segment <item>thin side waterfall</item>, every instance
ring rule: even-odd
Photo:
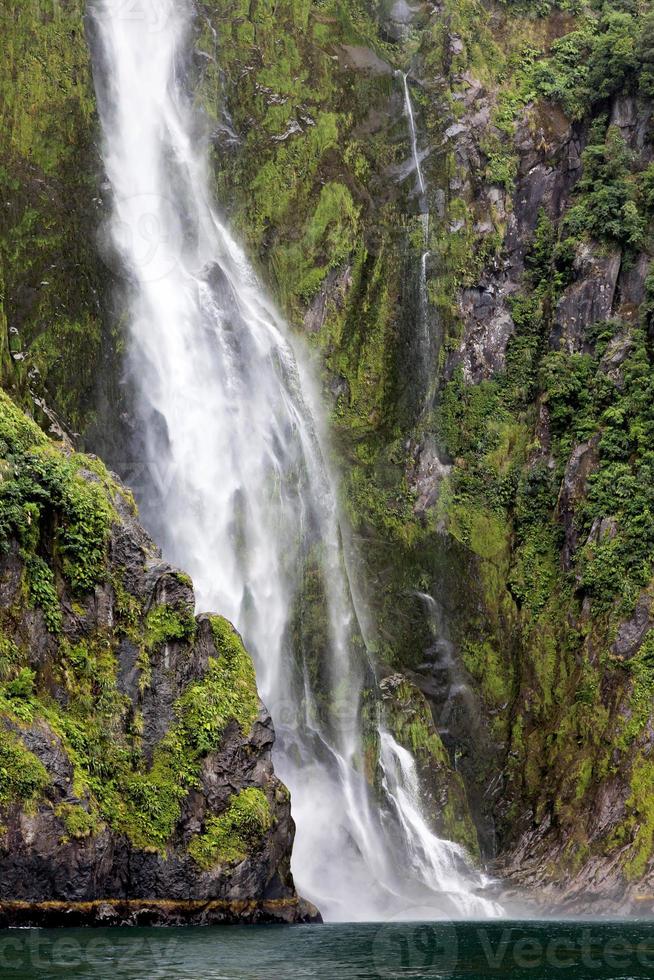
[[[422,171],[420,156],[417,141],[417,133],[413,108],[408,82],[408,73],[398,72],[402,79],[403,85],[405,113],[408,119],[410,140],[414,166],[417,176],[418,186],[421,197],[425,195],[426,187]]]
[[[336,496],[323,454],[311,376],[286,327],[262,291],[247,260],[212,204],[207,135],[187,91],[192,4],[183,0],[158,0],[156,30],[121,0],[89,0],[89,30],[103,139],[104,162],[112,193],[111,237],[128,283],[129,346],[126,367],[136,394],[143,478],[137,489],[143,516],[162,544],[166,556],[193,575],[199,609],[220,611],[238,626],[255,660],[259,686],[277,729],[275,768],[290,789],[297,832],[292,864],[298,890],[332,920],[411,918],[413,909],[429,907],[429,915],[485,916],[497,913],[497,906],[478,893],[485,883],[460,849],[433,836],[421,815],[412,759],[383,729],[376,730],[376,687],[354,608],[342,551]],[[373,793],[364,775],[371,746],[379,746],[380,791]]]
[[[418,146],[417,130],[414,111],[408,81],[408,74],[397,70],[396,75],[402,78],[404,101],[404,112],[407,119],[413,164],[412,172],[416,174],[416,189],[419,194],[420,220],[422,230],[423,250],[420,257],[418,289],[418,343],[420,351],[420,363],[424,374],[423,387],[425,391],[424,409],[431,403],[432,390],[429,378],[431,362],[431,351],[432,343],[430,327],[428,288],[428,273],[427,264],[431,253],[429,248],[430,220],[426,192],[426,184],[422,168],[421,155]]]

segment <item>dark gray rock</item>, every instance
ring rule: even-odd
[[[618,312],[621,317],[628,321],[636,321],[639,315],[639,309],[645,298],[645,282],[652,266],[652,258],[646,254],[641,254],[633,263],[623,265],[618,282],[619,305]]]
[[[611,650],[614,654],[625,659],[630,659],[637,653],[649,631],[654,627],[654,617],[652,613],[652,608],[654,601],[650,594],[644,593],[640,598],[632,615],[629,619],[621,624]]]
[[[578,506],[584,499],[588,478],[598,461],[599,435],[589,441],[575,447],[567,464],[557,503],[557,515],[565,530],[565,541],[562,554],[563,565],[567,571],[571,568],[573,559],[578,546],[578,534],[575,524],[575,513]]]
[[[462,365],[465,379],[469,382],[477,383],[491,376],[503,368],[507,343],[514,330],[514,323],[507,308],[501,299],[490,289],[481,287],[476,289],[465,290],[461,296],[460,309],[465,325],[465,340],[456,362]]]
[[[294,831],[288,791],[275,776],[271,758],[275,735],[270,716],[262,703],[250,731],[245,734],[235,720],[228,722],[217,749],[202,759],[198,779],[182,800],[180,816],[164,849],[138,848],[128,836],[101,820],[96,807],[93,828],[78,836],[68,831],[65,817],[71,806],[88,813],[93,802],[80,785],[64,742],[48,721],[36,714],[33,723],[18,724],[7,712],[0,717],[0,733],[11,731],[44,766],[50,779],[43,796],[32,806],[9,805],[0,809],[0,925],[211,923],[229,921],[316,921],[319,913],[297,897],[289,865]],[[28,609],[19,617],[15,612],[25,569],[16,544],[0,555],[0,613],[6,633],[10,623],[15,643],[29,652],[30,665],[37,675],[40,697],[50,695],[66,710],[69,693],[57,674],[61,643],[73,644],[84,638],[111,643],[117,622],[123,623],[112,648],[116,661],[115,681],[117,693],[126,697],[126,709],[113,714],[108,722],[125,746],[137,711],[141,720],[139,751],[146,772],[156,748],[176,721],[175,704],[189,686],[205,677],[211,658],[220,660],[209,616],[194,617],[194,595],[190,579],[165,563],[136,519],[127,494],[119,489],[114,502],[118,515],[111,532],[106,573],[92,594],[74,597],[62,576],[57,579],[63,613],[63,632],[59,637],[47,631],[42,611]],[[272,820],[270,828],[242,859],[202,869],[189,854],[189,842],[228,807],[233,795],[254,787],[266,796]],[[147,645],[147,614],[165,605],[194,624],[187,638]],[[136,609],[125,632],[123,619],[126,594]],[[143,682],[144,661],[148,661],[147,682]]]
[[[556,309],[554,330],[551,339],[552,346],[572,352],[582,352],[590,349],[587,331],[590,324],[611,319],[622,255],[616,251],[599,255],[591,245],[582,245],[575,259],[574,268],[577,279],[563,294]]]

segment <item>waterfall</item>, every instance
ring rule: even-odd
[[[421,156],[418,146],[415,116],[408,83],[408,73],[397,70],[395,75],[402,79],[404,103],[404,113],[407,119],[413,166],[411,171],[417,174],[417,189],[419,193],[420,221],[422,232],[423,251],[420,256],[418,287],[418,296],[417,341],[421,368],[423,373],[422,388],[425,392],[422,407],[423,412],[430,407],[433,393],[430,381],[432,354],[432,339],[430,325],[427,264],[431,254],[429,247],[430,219],[426,196],[426,185],[422,168]]]
[[[413,107],[408,84],[408,73],[398,72],[402,79],[403,85],[405,113],[408,119],[411,148],[414,166],[417,176],[418,186],[421,197],[424,197],[426,189],[417,142],[417,132]]]
[[[375,685],[355,613],[342,552],[336,497],[322,447],[316,393],[305,361],[212,202],[207,137],[186,90],[193,8],[187,0],[158,0],[156,27],[148,22],[149,3],[89,0],[89,27],[106,171],[112,193],[111,236],[128,284],[129,341],[126,367],[134,389],[144,478],[136,489],[144,520],[162,543],[165,556],[193,575],[199,609],[219,610],[238,626],[254,658],[260,691],[272,714],[278,736],[275,753],[275,769],[290,789],[297,832],[292,865],[299,892],[316,903],[327,919],[383,919],[428,904],[432,915],[493,915],[497,906],[477,893],[485,882],[461,854],[432,834],[420,816],[409,756],[383,731],[375,731]],[[381,746],[382,790],[374,795],[365,776],[371,746]]]

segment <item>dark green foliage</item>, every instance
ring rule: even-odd
[[[593,43],[593,34],[589,25],[580,30],[573,31],[553,44],[551,58],[537,66],[534,73],[534,78],[538,93],[545,97],[561,104],[565,111],[573,118],[582,117],[588,109],[591,99],[588,80],[589,69],[588,65]]]
[[[583,539],[604,520],[607,530],[605,537],[585,547],[581,563],[581,587],[601,605],[609,605],[619,598],[628,614],[638,592],[651,578],[654,547],[654,382],[645,330],[637,324],[629,328],[619,322],[595,325],[595,351],[593,355],[551,353],[543,361],[542,381],[553,429],[564,457],[572,446],[598,433],[599,465],[590,477],[588,492],[579,513],[578,522]],[[609,378],[601,358],[611,343],[626,351],[619,380]]]
[[[651,83],[653,16],[648,2],[646,16],[641,16],[636,4],[603,4],[599,14],[586,14],[577,28],[552,44],[551,56],[535,68],[534,81],[540,94],[559,103],[573,119],[581,119],[595,105],[620,92],[649,94]]]
[[[195,636],[197,628],[192,608],[187,607],[175,608],[168,605],[158,605],[149,612],[146,619],[146,629],[145,640],[147,649],[154,649],[170,641],[179,641],[192,640]]]
[[[55,635],[60,631],[62,623],[62,617],[53,569],[39,555],[31,554],[26,559],[26,574],[30,603],[42,609],[48,630]]]
[[[214,640],[219,657],[211,661],[206,677],[202,682],[190,686],[181,699],[178,708],[180,731],[188,745],[201,754],[217,749],[224,730],[231,718],[238,722],[243,734],[247,735],[258,713],[259,705],[254,668],[240,637],[232,625],[222,617],[212,615],[211,623]]]
[[[605,122],[600,117],[592,127],[588,144],[582,156],[583,173],[578,185],[578,199],[567,215],[566,227],[573,236],[587,234],[600,241],[606,241],[628,250],[635,250],[642,244],[645,228],[645,221],[638,207],[638,185],[633,176],[633,156],[618,130],[611,126],[603,137]]]
[[[189,853],[202,868],[208,869],[218,864],[239,862],[260,845],[266,833],[272,825],[272,818],[268,801],[263,791],[257,788],[248,788],[232,796],[225,812],[208,820],[203,834],[194,838],[189,846]]]
[[[0,730],[0,807],[5,807],[13,803],[30,804],[45,790],[49,782],[48,774],[40,761],[27,749],[19,738],[6,730]]]
[[[56,633],[58,624],[53,566],[57,565],[74,590],[81,593],[89,591],[106,571],[106,547],[113,511],[106,489],[111,483],[109,476],[101,467],[102,477],[93,483],[79,474],[86,464],[84,458],[72,453],[68,455],[54,449],[34,424],[31,428],[5,394],[0,393],[0,452],[5,476],[0,485],[0,547],[6,548],[13,538],[20,542],[27,562],[28,586],[32,599],[45,607],[49,629]],[[43,564],[49,558],[49,568]]]
[[[650,11],[643,16],[641,23],[641,30],[637,48],[640,67],[639,76],[639,85],[641,94],[648,99],[654,97],[654,11]]]

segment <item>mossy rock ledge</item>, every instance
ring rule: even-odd
[[[4,395],[0,395],[0,925],[181,924],[316,920],[319,913],[296,895],[289,864],[294,834],[288,791],[274,774],[271,757],[274,734],[271,718],[257,695],[253,666],[235,629],[220,616],[195,616],[192,582],[165,562],[139,523],[130,494],[98,460],[53,443]]]

